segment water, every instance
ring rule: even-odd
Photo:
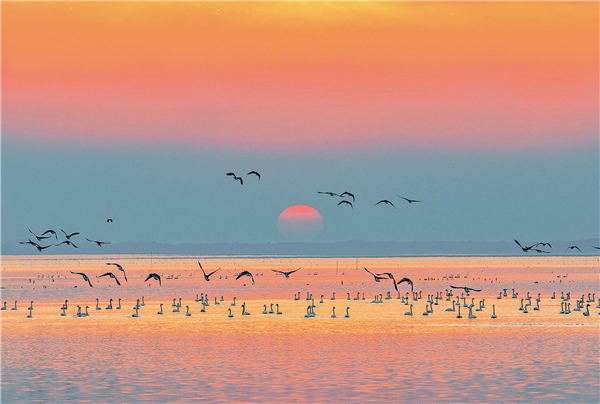
[[[364,258],[359,260],[328,258],[236,257],[200,258],[205,271],[223,268],[206,283],[194,257],[111,257],[86,256],[68,260],[63,257],[3,257],[2,270],[2,301],[10,308],[18,300],[18,311],[2,311],[2,402],[272,402],[570,402],[598,402],[600,389],[598,379],[599,359],[598,257],[491,258]],[[462,319],[456,319],[456,313],[443,311],[452,304],[442,299],[429,316],[423,316],[428,293],[444,292],[450,284],[484,289],[470,295],[476,305],[485,297],[485,308],[470,320],[466,309],[461,308]],[[401,277],[409,276],[424,298],[413,302],[413,317],[403,315],[410,309],[397,298],[391,282],[376,282],[361,267],[379,272],[387,269]],[[571,311],[581,294],[596,293],[596,301],[590,304],[589,318],[576,311],[560,316],[560,293],[571,291]],[[308,306],[307,291],[315,297],[315,318],[303,318]],[[529,290],[533,304],[527,315],[517,309]],[[194,301],[197,293],[208,293],[210,306],[201,314],[202,305]],[[248,277],[235,281],[233,274],[245,269],[255,273],[255,286]],[[373,295],[390,291],[393,298],[380,304],[371,303]],[[109,299],[122,297],[122,310],[105,310]],[[303,268],[288,279],[276,275],[270,269],[290,270]],[[126,268],[129,283],[116,268],[105,266],[105,262],[119,262]],[[143,282],[149,272],[163,273],[163,287],[153,280]],[[283,315],[261,314],[265,303],[268,309],[278,303]],[[146,304],[139,309],[140,318],[132,318],[134,304],[142,295]],[[108,270],[121,278],[121,288],[110,278],[95,278]],[[77,305],[89,307],[90,317],[76,318]],[[93,288],[68,270],[89,274]],[[172,300],[182,298],[180,313],[172,313]],[[63,300],[69,299],[68,316],[60,317]],[[495,299],[501,289],[508,288],[508,298]],[[538,291],[541,295],[540,311],[533,311]],[[33,319],[27,319],[29,301],[33,299]],[[251,316],[241,316],[241,305],[244,301]],[[411,288],[404,283],[399,286],[402,296]],[[518,299],[510,298],[512,287],[520,294]],[[214,295],[225,300],[214,306]],[[490,319],[493,304],[498,318]],[[164,315],[156,315],[162,302]],[[335,305],[337,318],[329,318]],[[184,316],[188,305],[193,316]],[[233,296],[237,296],[235,308],[231,306]],[[101,310],[94,310],[99,297]],[[302,300],[292,300],[299,291]],[[226,317],[230,307],[235,317]],[[343,318],[348,306],[350,318]],[[558,299],[549,299],[554,290]]]

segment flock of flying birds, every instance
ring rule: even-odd
[[[552,247],[551,243],[547,242],[539,242],[534,244],[530,246],[525,246],[525,247],[519,243],[520,242],[515,239],[514,240],[515,242],[522,250],[524,252],[534,251],[538,253],[550,253],[550,251],[541,250],[541,249],[535,247],[542,246],[552,248]],[[566,252],[570,250],[575,250],[575,249],[581,252],[581,250],[578,246],[574,245],[573,246],[569,246],[565,251]],[[600,251],[600,247],[594,246],[591,247]]]
[[[43,246],[35,242],[30,239],[27,241],[20,241],[19,244],[30,244],[36,248],[40,252],[50,247],[55,246],[59,246],[63,244],[69,245],[75,248],[79,247],[75,244],[74,244],[71,238],[81,234],[78,232],[68,234],[63,230],[61,228],[61,232],[65,235],[65,240],[59,243],[55,244],[50,244]],[[29,232],[36,238],[38,242],[42,242],[42,240],[50,239],[53,235],[58,242],[58,237],[57,233],[53,230],[47,230],[39,236],[34,233],[29,228]],[[110,244],[110,242],[99,241],[86,238],[87,241],[101,246],[104,244]],[[112,222],[112,219],[108,219],[107,222]]]
[[[341,201],[337,204],[339,206],[344,204],[350,206],[352,210],[355,202],[355,195],[351,193],[346,191],[340,194],[328,191],[318,191],[319,194],[323,194],[328,195],[334,197],[336,196],[342,198],[348,197],[348,199],[352,197],[352,202],[345,199]],[[395,209],[396,209],[395,205],[387,199],[383,199],[374,204],[375,206],[380,204],[384,204],[391,205]],[[409,204],[414,203],[423,202],[422,200],[418,200],[406,198],[399,195],[396,195],[400,198],[408,202]]]

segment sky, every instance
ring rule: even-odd
[[[2,240],[24,240],[30,236],[27,230],[63,229],[110,241],[205,242],[290,242],[290,235],[278,230],[277,218],[289,205],[306,204],[320,211],[324,230],[312,239],[316,242],[352,240],[379,241],[482,241],[598,238],[599,228],[599,5],[595,3],[334,3],[134,2],[94,3],[2,2]],[[353,207],[336,205],[341,200],[316,191],[351,192],[357,196]],[[225,175],[228,171],[244,176],[244,186]],[[396,195],[423,200],[409,205]],[[397,208],[373,204],[388,198]],[[253,169],[261,173],[261,180],[245,174]]]

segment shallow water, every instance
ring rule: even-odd
[[[2,402],[286,402],[599,402],[599,286],[597,257],[491,258],[364,258],[360,259],[263,257],[255,258],[232,257],[200,258],[206,272],[222,267],[207,283],[202,276],[195,257],[76,257],[2,257],[2,302],[7,301],[9,310],[2,311]],[[457,313],[444,311],[453,304],[441,298],[428,316],[424,316],[427,294],[445,293],[450,285],[483,288],[466,299],[469,304],[473,298],[475,319],[468,319],[468,310],[461,307],[462,320],[455,317]],[[390,281],[376,283],[361,267],[376,271],[390,270],[399,278],[410,276],[423,299],[401,303]],[[561,293],[571,292],[571,310],[582,294],[597,293],[588,318],[576,311],[561,316]],[[208,293],[210,305],[203,314],[195,294]],[[315,297],[315,317],[307,318],[307,292]],[[255,273],[254,286],[249,277],[234,281],[233,274],[245,269]],[[278,303],[283,315],[261,314],[265,303],[269,307]],[[529,291],[533,304],[525,315],[518,307]],[[272,272],[270,268],[289,270],[303,268],[288,279]],[[126,268],[129,283],[115,267],[106,267],[105,262],[119,262]],[[120,287],[110,278],[95,278],[106,271],[113,271],[123,283]],[[152,271],[163,275],[163,284],[143,280]],[[132,318],[134,304],[144,295],[145,306],[139,308],[139,318]],[[92,289],[80,277],[67,271],[86,272],[94,285]],[[76,317],[77,305],[89,307],[89,317]],[[172,300],[182,298],[180,313],[172,313]],[[121,297],[122,310],[105,310],[111,297],[114,308]],[[63,300],[69,299],[68,316],[60,317]],[[375,294],[383,294],[383,304],[371,303]],[[398,287],[403,296],[411,289],[405,282]],[[33,318],[27,318],[29,301],[33,300]],[[533,310],[538,292],[541,297],[539,312]],[[503,288],[508,288],[508,297],[495,298]],[[243,301],[251,316],[240,316]],[[475,312],[480,300],[485,298],[485,308]],[[490,319],[493,304],[498,318]],[[214,295],[225,300],[214,305]],[[413,304],[413,316],[404,316]],[[103,310],[95,310],[97,297]],[[164,315],[156,315],[162,302]],[[337,318],[329,318],[335,305]],[[513,287],[519,298],[510,298]],[[16,299],[19,310],[10,310]],[[231,306],[233,296],[237,296],[235,308]],[[235,317],[226,317],[230,307]],[[188,305],[192,316],[184,316]],[[344,318],[348,306],[350,318]]]

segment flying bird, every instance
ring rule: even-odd
[[[600,247],[595,246],[591,246],[594,248],[600,250]]]
[[[74,247],[75,248],[79,248],[69,240],[66,240],[62,242],[55,245],[58,246],[64,244],[70,245]]]
[[[348,196],[352,197],[353,202],[355,202],[355,195],[346,191],[339,195],[341,197]]]
[[[106,263],[106,265],[115,265],[118,269],[124,273],[125,280],[128,281],[126,275],[125,271],[122,266],[116,263]]]
[[[110,277],[114,279],[115,279],[116,283],[120,286],[121,285],[117,277],[111,272],[108,272],[104,274],[97,277],[111,276]]]
[[[399,284],[405,282],[407,282],[411,287],[411,293],[413,290],[413,281],[406,277],[405,277],[396,283]]]
[[[550,252],[538,249],[533,249],[533,251],[540,253],[550,253]]]
[[[287,279],[293,273],[297,271],[302,268],[298,268],[298,269],[290,271],[281,271],[272,269],[272,271],[278,273],[283,274]]]
[[[243,180],[242,178],[235,175],[235,174],[231,172],[226,174],[228,176],[232,176],[234,180],[240,181],[240,184],[243,185]]]
[[[386,275],[387,277],[393,281],[394,287],[396,291],[398,291],[396,282],[394,277],[392,273],[387,272],[385,273],[381,273],[376,275],[381,276]]]
[[[83,277],[84,281],[87,281],[89,283],[90,287],[93,287],[89,278],[85,273],[82,273],[70,271],[73,274],[81,275]]]
[[[385,200],[381,200],[375,204],[375,206],[381,203],[388,204],[395,208],[394,204],[388,200],[384,199]]]
[[[527,252],[534,247],[533,245],[528,247],[523,247],[515,238],[514,240],[523,251],[523,252]]]
[[[108,218],[107,221],[107,223],[111,223],[114,221],[110,218]]]
[[[376,282],[381,282],[379,281],[386,278],[382,276],[379,276],[371,272],[365,267],[364,266],[365,271],[374,276]]]
[[[161,279],[160,275],[156,274],[157,273],[152,273],[150,274],[149,274],[145,281],[145,282],[152,278],[159,281],[159,286],[163,286],[161,284]]]
[[[201,263],[198,260],[198,263],[204,275],[204,277],[206,281],[210,281],[209,277],[219,270],[221,269],[219,268],[212,272],[207,275],[202,267]]]
[[[78,235],[80,234],[79,232],[71,233],[73,234],[67,235],[67,233],[63,230],[61,228],[61,230],[69,241],[72,236]]]
[[[30,244],[37,248],[40,253],[43,249],[45,249],[49,247],[53,245],[43,246],[43,247],[36,243],[30,240],[26,241],[28,242],[18,242],[21,244]]]
[[[341,196],[337,194],[332,192],[324,191],[318,191],[319,194],[324,194],[332,196]]]
[[[350,206],[353,210],[353,204],[351,202],[344,200],[342,201],[341,201],[337,204],[338,206],[342,204],[346,204],[350,205]]]
[[[39,241],[52,237],[50,236],[45,236],[45,238],[42,234],[42,236],[38,236],[29,229],[28,229],[30,233],[34,235],[38,241]]]
[[[462,289],[468,294],[470,290],[471,291],[480,292],[481,290],[481,289],[479,290],[467,287],[458,287],[450,285],[451,288]]]
[[[259,182],[261,177],[260,173],[259,173],[256,171],[249,171],[251,172],[247,173],[247,175],[256,175],[256,177],[257,175]]]
[[[397,195],[400,198],[406,200],[409,204],[415,202],[424,202],[421,200],[416,200],[410,199]]]
[[[106,242],[91,240],[87,238],[86,239],[87,241],[95,243],[99,246],[101,246],[103,244],[110,244],[110,242]]]
[[[536,247],[540,245],[543,246],[547,246],[551,248],[552,248],[551,244],[550,243],[546,243],[542,242],[541,243],[537,243],[531,247]]]
[[[249,271],[245,270],[243,272],[239,273],[236,279],[237,281],[240,277],[244,276],[248,276],[252,278],[252,282],[254,285],[254,280],[253,276]]]
[[[580,248],[577,246],[570,246],[565,250],[567,251],[571,249],[576,249],[580,252],[581,252]]]

